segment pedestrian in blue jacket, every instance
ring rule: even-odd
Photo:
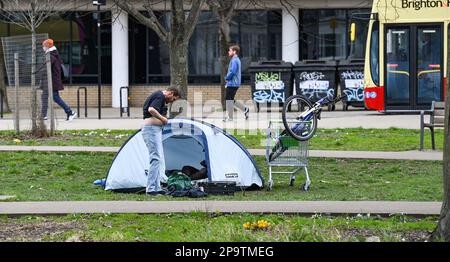
[[[241,84],[241,64],[240,60],[238,56],[240,49],[241,48],[237,45],[230,46],[228,51],[228,55],[231,59],[229,64],[228,71],[227,75],[225,77],[226,85],[225,83],[226,91],[226,109],[227,115],[223,120],[224,122],[233,120],[233,113],[234,107],[238,108],[244,112],[245,119],[248,119],[249,112],[249,108],[242,103],[234,100],[236,94]]]

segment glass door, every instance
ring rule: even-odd
[[[443,45],[442,26],[434,24],[422,24],[418,25],[390,25],[386,26],[385,37],[385,110],[418,110],[429,109],[432,101],[442,101],[443,93],[442,81],[443,77],[442,71],[443,65],[442,59],[443,49]]]
[[[441,27],[437,26],[425,26],[417,28],[417,61],[416,65],[417,87],[417,105],[430,105],[432,101],[442,101],[442,53],[443,45]]]
[[[400,105],[408,106],[410,103],[410,75],[411,77],[410,70],[410,27],[396,27],[392,26],[392,27],[387,28],[385,37],[386,45],[385,63],[386,73],[385,93],[386,101],[386,106],[402,106]]]

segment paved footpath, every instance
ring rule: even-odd
[[[57,215],[78,213],[132,213],[145,214],[178,213],[200,212],[213,213],[217,212],[228,213],[275,213],[298,214],[351,214],[355,215],[359,214],[384,215],[398,214],[419,215],[439,215],[442,203],[440,202],[418,202],[396,201],[154,201],[158,197],[149,197],[149,201],[64,201],[42,202],[0,202],[0,214],[5,215]]]
[[[409,129],[420,129],[420,115],[416,114],[384,114],[374,111],[368,111],[360,110],[340,111],[322,111],[321,119],[318,123],[318,128],[359,128],[357,127],[386,129],[391,127]],[[85,118],[83,112],[79,112],[78,117],[71,122],[65,121],[65,113],[61,110],[57,108],[56,130],[63,130],[121,129],[136,130],[142,127],[142,108],[131,108],[131,117],[119,117],[119,109],[113,108],[102,108],[102,120],[97,119],[98,114],[96,109],[90,107],[88,118]],[[232,129],[265,130],[271,120],[281,121],[281,114],[279,110],[275,110],[271,112],[262,111],[259,113],[251,112],[248,120],[244,120],[242,112],[236,112],[235,122],[222,122],[223,114],[220,112],[209,112],[205,109],[198,108],[194,108],[189,116],[212,124],[221,128]],[[3,119],[0,119],[0,130],[14,130],[14,123],[11,114],[7,114]],[[21,130],[29,130],[31,125],[28,113],[24,112],[20,122],[20,126]]]
[[[360,159],[385,159],[408,160],[443,160],[443,151],[413,151],[393,152],[371,151],[336,151],[314,150],[309,150],[309,157],[343,158]],[[74,146],[0,146],[0,151],[34,151],[57,152],[117,152],[121,147],[96,147]],[[266,153],[265,149],[249,149],[250,155],[260,156],[264,156]]]

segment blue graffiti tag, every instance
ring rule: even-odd
[[[272,89],[268,90],[263,90],[255,91],[253,94],[253,99],[255,102],[262,103],[282,102],[286,101],[285,100],[285,95],[283,91],[279,91]]]

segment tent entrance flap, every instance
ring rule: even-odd
[[[174,135],[176,136],[171,136],[163,140],[164,155],[165,159],[166,170],[181,170],[185,166],[191,166],[201,170],[202,167],[200,162],[206,159],[205,147],[201,141],[200,137],[193,136],[179,135]]]

